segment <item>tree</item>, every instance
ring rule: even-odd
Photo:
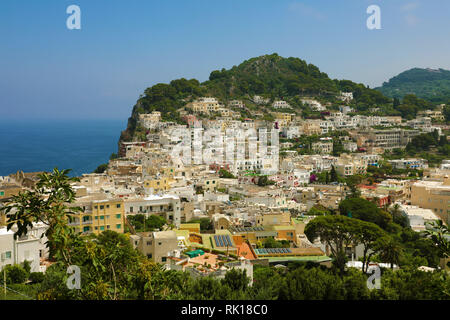
[[[288,241],[287,243],[280,241],[278,241],[271,237],[269,237],[264,240],[263,245],[264,248],[289,248],[290,246]]]
[[[67,224],[77,212],[81,211],[81,208],[67,206],[75,201],[75,193],[70,184],[80,179],[76,178],[71,178],[67,175],[71,170],[65,170],[59,171],[56,167],[52,173],[43,173],[39,175],[39,180],[34,190],[21,192],[17,195],[13,196],[12,199],[4,209],[8,217],[7,226],[8,231],[15,225],[17,229],[14,233],[15,238],[26,235],[29,229],[33,227],[33,223],[42,222],[48,226],[45,234],[48,240],[47,247],[54,253],[56,258],[62,258],[67,265],[71,264],[70,244],[74,237],[75,230]]]
[[[402,255],[403,250],[400,244],[394,238],[390,237],[386,238],[385,238],[383,242],[380,247],[381,247],[380,257],[384,262],[389,263],[390,263],[391,269],[393,269],[394,264],[399,264],[401,254]]]
[[[212,220],[208,218],[202,218],[198,219],[194,219],[188,222],[189,223],[200,223],[200,230],[203,231],[209,231],[214,229],[214,226]]]
[[[320,268],[314,268],[308,269],[304,267],[301,267],[287,273],[284,284],[281,288],[280,299],[301,300],[339,300],[345,298],[345,290],[342,283],[342,280],[329,272],[325,271]]]
[[[224,169],[220,169],[219,172],[219,177],[222,178],[229,178],[234,179],[236,178],[233,174],[228,171]]]
[[[356,245],[358,240],[357,230],[360,229],[360,224],[358,220],[339,215],[328,215],[316,217],[306,225],[304,233],[311,242],[318,238],[330,248],[337,267],[342,275],[343,274],[346,262],[345,248],[351,245]]]
[[[369,222],[360,221],[357,227],[356,232],[356,241],[364,246],[363,253],[363,261],[362,271],[367,272],[371,257],[382,250],[382,246],[380,240],[388,235],[377,225],[373,223]]]
[[[250,280],[247,276],[246,271],[247,270],[232,269],[226,273],[224,278],[221,280],[222,284],[227,286],[233,291],[247,291]]]
[[[101,164],[95,169],[93,173],[98,173],[96,174],[104,173],[108,167],[108,164],[104,163],[106,164]]]
[[[395,203],[389,210],[393,218],[393,222],[398,224],[403,227],[407,227],[407,218],[401,214],[400,205],[397,203]]]
[[[430,228],[424,231],[424,235],[430,238],[436,247],[438,248],[440,257],[445,259],[450,257],[450,230],[448,226],[444,224],[442,220],[435,220],[437,221],[427,223]]]
[[[336,171],[334,166],[332,165],[330,172],[330,181],[333,182],[337,182],[338,180],[338,175]]]
[[[392,219],[391,215],[377,207],[375,204],[367,200],[360,198],[350,198],[346,199],[339,204],[339,210],[342,215],[348,215],[349,212],[351,212],[352,217],[358,219],[369,222],[375,223],[383,229],[387,228]]]
[[[275,184],[275,182],[271,180],[270,181],[266,175],[264,175],[259,177],[258,178],[257,185],[260,186],[264,186],[271,185]]]

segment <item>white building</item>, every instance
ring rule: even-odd
[[[426,230],[426,223],[441,219],[430,209],[421,208],[417,206],[409,205],[398,203],[399,205],[400,213],[407,218],[408,224],[413,230],[418,232]]]
[[[302,103],[309,106],[314,111],[325,111],[326,109],[326,107],[322,105],[319,101],[312,99],[301,99]]]
[[[162,216],[168,221],[172,221],[175,226],[179,227],[181,222],[181,209],[180,199],[178,196],[169,194],[159,196],[157,195],[151,195],[147,197],[141,198],[132,198],[124,200],[125,213],[128,215],[137,214],[143,214],[147,216],[154,214]]]
[[[31,272],[40,272],[40,262],[41,258],[48,258],[48,250],[45,244],[47,240],[45,236],[41,238],[41,236],[45,231],[47,227],[43,224],[35,224],[33,229],[29,230],[27,234],[20,237],[15,240],[14,237],[14,227],[7,232],[6,227],[0,229],[0,269],[4,266],[8,265],[21,264],[26,260],[30,262]]]
[[[276,100],[278,101],[274,101],[272,105],[273,108],[278,109],[291,108],[291,107],[286,101],[280,100]]]
[[[388,162],[391,164],[393,168],[398,169],[424,169],[428,168],[428,164],[427,160],[423,159],[419,159],[411,158],[409,159],[403,159],[389,160]]]

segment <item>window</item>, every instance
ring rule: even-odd
[[[121,204],[116,204],[116,208],[120,208],[121,206]]]
[[[110,229],[110,225],[107,225],[107,229]]]
[[[104,216],[103,215],[99,217],[101,218],[99,219],[104,220]]]
[[[83,232],[85,232],[89,231],[90,228],[88,227],[84,227],[83,230]]]
[[[11,251],[7,251],[5,254],[5,258],[8,259],[12,258],[11,257]]]
[[[167,258],[166,257],[162,257],[162,262],[166,262]]]
[[[116,227],[116,229],[121,229],[121,224],[117,224]]]
[[[160,243],[159,241],[158,245],[162,245],[161,241]]]
[[[100,226],[100,230],[103,230],[101,231],[105,230],[104,226]]]
[[[104,209],[104,205],[100,205],[100,209],[103,210]]]
[[[4,196],[5,195],[4,191],[0,191],[0,196]]]
[[[98,209],[98,206],[94,206],[95,209]]]
[[[147,254],[147,257],[151,259],[152,258],[152,254]]]
[[[106,204],[106,208],[109,208],[111,206],[107,205]]]
[[[153,243],[151,241],[147,241],[147,246],[149,246]]]
[[[116,214],[116,218],[119,219],[121,218],[121,214]]]
[[[130,207],[130,211],[132,214],[133,211],[133,207]]]

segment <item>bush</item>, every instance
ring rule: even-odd
[[[24,283],[27,279],[28,278],[26,270],[21,266],[19,265],[9,265],[4,268],[5,271],[6,269],[6,280],[7,284],[17,284]]]
[[[34,283],[39,283],[43,282],[43,281],[45,277],[44,273],[40,272],[32,272],[31,274],[30,272],[29,280],[33,282]]]
[[[31,263],[32,261],[25,260],[22,264],[23,268],[26,272],[28,278],[30,276],[31,268]]]

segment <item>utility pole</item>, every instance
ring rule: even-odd
[[[4,290],[4,296],[6,299],[6,269],[4,266],[3,270],[4,268],[4,280],[3,278],[4,282],[3,280]]]

